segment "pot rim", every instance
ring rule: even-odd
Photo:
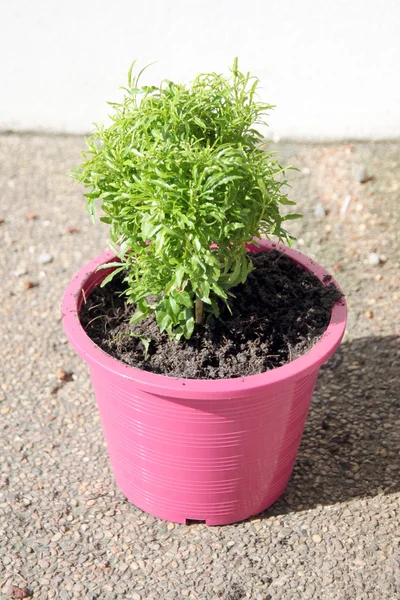
[[[84,298],[89,296],[92,290],[108,273],[107,269],[99,270],[97,280],[94,276],[98,267],[103,264],[115,260],[115,251],[109,250],[99,255],[80,269],[67,286],[62,303],[62,317],[65,333],[70,342],[79,355],[91,366],[97,365],[134,382],[139,389],[162,396],[177,398],[230,398],[248,395],[249,391],[256,392],[271,386],[275,386],[283,381],[295,381],[311,372],[318,370],[338,348],[346,328],[347,308],[344,297],[334,305],[329,325],[321,338],[308,352],[286,365],[255,375],[225,379],[186,379],[152,373],[126,364],[112,357],[95,344],[88,336],[80,323],[79,312]],[[276,242],[264,240],[255,240],[258,246],[251,244],[247,246],[250,251],[269,250],[275,249],[286,255],[318,277],[325,284],[334,283],[340,289],[333,277],[320,265],[300,252]]]

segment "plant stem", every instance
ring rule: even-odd
[[[195,321],[198,325],[202,324],[203,318],[203,302],[197,297],[196,296],[195,305]]]

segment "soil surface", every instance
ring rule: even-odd
[[[221,316],[218,320],[213,317],[203,326],[197,328],[190,340],[184,340],[177,343],[169,338],[166,333],[160,333],[154,315],[134,327],[129,322],[135,311],[135,305],[125,303],[123,278],[115,278],[103,288],[96,287],[81,312],[81,321],[91,339],[108,354],[130,365],[155,373],[177,377],[203,379],[214,379],[240,377],[256,374],[284,365],[305,353],[319,340],[329,324],[332,307],[343,296],[332,282],[321,283],[318,278],[276,250],[268,252],[264,251],[251,256],[254,267],[245,284],[240,285],[231,291],[234,295],[230,301],[231,314],[225,306],[221,307]],[[151,340],[146,346],[140,338]]]

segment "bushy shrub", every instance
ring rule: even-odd
[[[122,104],[113,103],[112,123],[109,127],[97,126],[93,136],[88,139],[84,164],[72,174],[88,188],[86,207],[94,217],[96,200],[100,200],[104,215],[101,220],[110,225],[111,240],[121,261],[114,272],[126,271],[127,301],[135,303],[136,309],[132,323],[136,323],[154,311],[160,329],[176,339],[191,337],[195,326],[212,314],[218,317],[220,301],[229,302],[230,289],[245,281],[251,268],[245,245],[263,234],[287,241],[291,239],[281,222],[299,215],[280,216],[279,204],[293,204],[282,191],[285,181],[283,169],[272,154],[261,148],[262,135],[253,127],[262,123],[270,106],[257,99],[257,78],[240,73],[236,59],[228,77],[214,73],[200,75],[188,86],[165,81],[158,86],[141,86],[131,67]]]

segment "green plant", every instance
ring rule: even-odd
[[[213,73],[199,75],[189,87],[164,80],[159,87],[139,85],[140,72],[135,78],[131,67],[123,103],[113,103],[112,123],[109,127],[97,126],[93,136],[88,139],[84,164],[72,174],[88,188],[86,207],[94,218],[96,200],[100,199],[105,216],[100,219],[110,225],[111,242],[121,262],[115,263],[116,271],[104,283],[121,270],[126,271],[127,301],[137,304],[132,321],[133,325],[153,312],[161,330],[178,340],[183,336],[190,338],[196,325],[212,314],[218,317],[220,301],[227,303],[235,285],[245,281],[252,267],[244,245],[260,235],[274,235],[281,240],[291,241],[282,225],[283,221],[301,216],[296,214],[280,215],[279,204],[293,205],[281,189],[286,183],[283,169],[273,156],[260,147],[261,134],[254,128],[254,124],[265,124],[264,115],[272,106],[256,100],[257,78],[240,73],[236,58],[229,77]]]

